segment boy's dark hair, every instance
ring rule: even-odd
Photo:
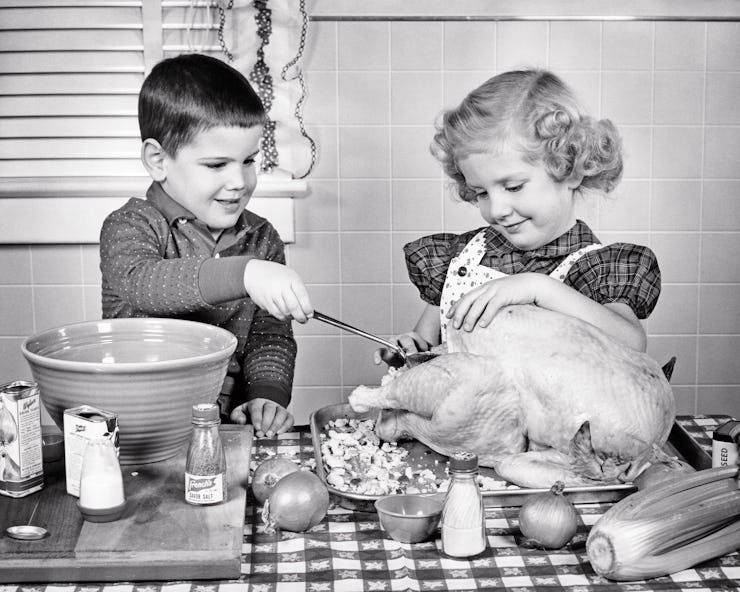
[[[139,127],[142,141],[148,138],[156,139],[169,156],[174,157],[180,148],[192,141],[196,134],[218,126],[254,127],[264,125],[268,119],[261,100],[245,77],[235,69],[219,59],[200,54],[184,54],[157,63],[144,81],[139,95],[138,106]]]

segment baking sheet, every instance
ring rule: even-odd
[[[325,406],[311,414],[310,423],[317,473],[326,484],[326,473],[321,453],[321,444],[320,435],[329,421],[336,419],[377,419],[377,409],[362,414],[355,412],[348,403]],[[564,493],[572,503],[591,503],[616,502],[637,490],[633,484],[570,487],[564,488]],[[432,471],[439,480],[446,479],[447,457],[435,452],[423,444],[415,440],[398,442],[399,446],[409,451],[405,462],[415,470],[426,468]],[[705,468],[708,454],[676,423],[666,445],[666,450],[669,454],[679,457],[698,469]],[[528,496],[548,490],[548,489],[518,488],[487,491],[482,491],[485,507],[520,507]],[[327,484],[330,493],[342,507],[353,510],[368,511],[375,511],[374,502],[379,496],[366,495],[340,491]],[[502,481],[492,468],[480,467],[480,474],[485,477],[490,477]]]

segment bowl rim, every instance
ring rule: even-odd
[[[231,357],[237,347],[237,339],[229,330],[203,322],[182,319],[151,317],[126,317],[77,322],[54,327],[37,332],[23,340],[21,347],[22,354],[28,361],[44,368],[77,372],[97,372],[111,374],[138,372],[156,372],[190,366],[195,358],[199,363],[204,364]],[[125,325],[145,325],[149,327],[165,327],[163,332],[166,332],[166,326],[183,328],[196,328],[211,334],[215,337],[226,341],[226,347],[218,351],[171,360],[163,360],[144,362],[124,362],[108,363],[58,359],[39,354],[29,349],[30,344],[48,335],[58,333],[63,330],[71,330],[100,325],[102,324]]]
[[[374,503],[376,510],[390,516],[401,518],[405,518],[424,519],[433,518],[441,514],[443,507],[443,503],[431,494],[426,495],[422,494],[396,494],[379,497]],[[402,497],[415,497],[428,499],[433,503],[437,505],[438,509],[432,512],[423,514],[405,514],[387,509],[379,505],[383,500],[391,498],[400,498]]]

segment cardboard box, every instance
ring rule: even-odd
[[[66,485],[67,493],[79,497],[79,491],[81,472],[85,449],[89,440],[98,437],[109,437],[113,442],[117,455],[119,451],[119,431],[117,414],[112,412],[98,409],[87,404],[64,410],[64,436]]]

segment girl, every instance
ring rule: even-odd
[[[476,204],[487,226],[458,235],[444,233],[423,237],[404,246],[408,272],[427,305],[413,331],[397,336],[398,343],[408,351],[424,351],[445,340],[448,324],[470,331],[477,325],[486,327],[504,305],[532,304],[577,317],[594,325],[616,339],[640,351],[646,350],[646,335],[638,319],[645,319],[652,312],[660,292],[660,273],[654,253],[646,247],[623,243],[602,246],[587,224],[575,218],[575,198],[586,191],[610,192],[618,184],[623,168],[620,136],[610,120],[595,120],[584,113],[571,90],[553,73],[537,70],[507,72],[492,78],[470,93],[457,108],[444,112],[430,148],[456,186],[461,199]]]

